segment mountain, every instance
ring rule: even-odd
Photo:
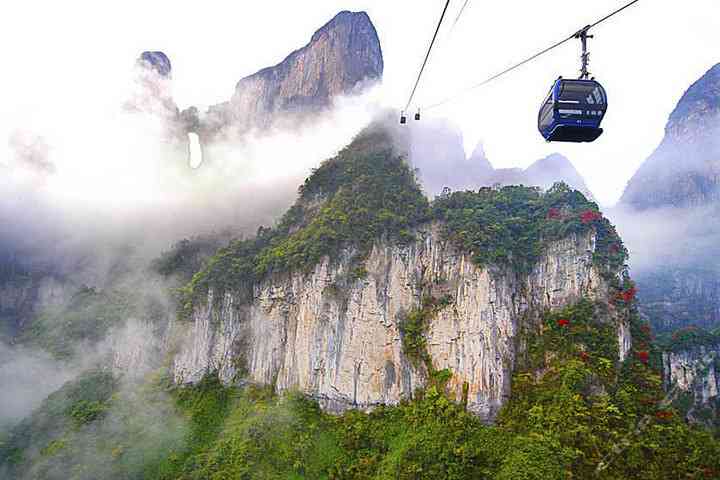
[[[282,391],[301,391],[332,411],[399,403],[430,382],[433,371],[447,370],[453,373],[448,387],[453,397],[487,420],[494,419],[510,391],[510,380],[516,359],[525,353],[516,344],[518,332],[533,328],[543,311],[568,305],[587,297],[608,304],[622,265],[622,249],[612,230],[595,214],[594,206],[578,193],[559,186],[544,194],[523,186],[447,194],[436,199],[428,217],[426,201],[406,166],[396,157],[389,134],[371,127],[335,158],[326,162],[303,184],[299,199],[276,228],[251,241],[236,242],[209,261],[209,268],[194,276],[188,299],[184,343],[173,360],[173,377],[178,384],[197,383],[209,373],[217,371],[222,383],[230,384],[241,378]],[[619,358],[625,358],[630,347],[627,323],[613,315],[606,320],[614,326]],[[418,341],[422,330],[424,348],[408,347],[410,330]]]
[[[342,11],[313,34],[308,44],[293,52],[277,65],[263,69],[239,81],[230,100],[210,107],[206,113],[193,108],[186,110],[182,114],[190,131],[194,131],[205,139],[221,132],[228,134],[242,133],[252,128],[265,129],[278,120],[296,121],[310,113],[329,107],[335,97],[359,92],[369,85],[381,79],[384,66],[380,42],[375,28],[366,12]]]
[[[665,389],[675,398],[675,402],[688,420],[694,423],[700,424],[708,428],[715,428],[720,425],[720,337],[717,333],[713,334],[694,328],[687,328],[674,333],[671,343],[663,353],[663,368]]]
[[[110,337],[111,353],[46,398],[34,412],[0,436],[0,477],[31,479],[322,478],[449,478],[545,479],[582,478],[685,478],[720,470],[720,445],[709,432],[689,426],[660,400],[660,356],[635,308],[633,285],[624,268],[626,252],[613,227],[581,193],[559,184],[544,193],[529,187],[509,186],[443,194],[430,203],[396,149],[392,133],[374,125],[313,172],[300,187],[297,201],[274,228],[261,228],[255,237],[236,240],[203,261],[200,245],[185,241],[154,263],[158,274],[187,281],[172,304],[134,311],[124,331]],[[96,323],[113,313],[101,293],[88,289],[79,300]],[[77,311],[57,313],[52,322],[64,329],[79,330]],[[178,317],[168,322],[136,315],[175,306]],[[137,293],[155,289],[131,282]],[[617,451],[617,438],[627,438],[622,453]]]
[[[670,116],[665,129],[665,137],[655,151],[643,164],[629,182],[619,203],[640,210],[662,207],[684,207],[701,206],[720,200],[720,127],[720,64],[713,67],[687,90]]]
[[[465,154],[462,136],[458,128],[445,120],[428,119],[419,124],[414,124],[409,127],[408,140],[409,147],[408,158],[413,167],[418,170],[419,179],[426,193],[431,197],[440,194],[445,187],[455,190],[473,190],[485,186],[502,186],[515,185],[538,186],[545,190],[558,182],[563,182],[580,191],[588,198],[593,199],[592,195],[583,178],[568,159],[561,155],[554,154],[535,162],[526,169],[516,168],[507,168],[495,169],[487,157],[481,143],[477,145],[469,157]]]
[[[668,331],[692,325],[712,329],[720,324],[720,264],[717,260],[720,250],[720,145],[720,63],[712,68],[687,90],[668,119],[663,140],[628,183],[619,205],[627,219],[620,226],[628,240],[634,259],[634,276],[639,284],[642,310],[658,330]],[[665,242],[660,245],[657,238],[648,238],[656,231],[662,231]]]
[[[542,187],[545,191],[557,182],[563,182],[584,194],[587,198],[592,199],[593,197],[583,178],[567,158],[556,153],[542,159],[538,160],[525,169],[513,168],[496,169],[481,180],[481,185],[508,185],[519,184]]]

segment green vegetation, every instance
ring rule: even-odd
[[[715,478],[720,469],[720,443],[708,432],[688,427],[678,412],[662,402],[663,394],[659,366],[659,351],[649,346],[651,342],[648,326],[640,322],[634,307],[630,310],[634,347],[625,363],[617,363],[617,341],[614,330],[601,306],[585,301],[546,316],[542,335],[530,338],[530,356],[514,377],[512,398],[500,416],[499,426],[519,435],[536,435],[556,442],[572,478],[630,478],[634,479]],[[542,365],[542,375],[536,375]]]
[[[466,411],[468,388],[459,404],[446,397],[444,386],[452,371],[433,371],[425,335],[429,319],[450,304],[450,298],[424,297],[419,308],[408,311],[400,323],[404,355],[431,376],[427,388],[399,405],[379,407],[369,414],[352,410],[336,417],[322,412],[317,403],[293,392],[280,396],[263,387],[225,387],[211,374],[196,386],[180,388],[161,375],[138,384],[121,384],[104,371],[92,371],[53,394],[32,416],[8,432],[0,433],[0,478],[209,480],[234,479],[529,479],[686,479],[717,478],[720,473],[720,443],[708,431],[691,428],[683,422],[678,398],[675,405],[665,405],[659,372],[660,355],[647,326],[639,320],[634,302],[635,288],[628,278],[617,278],[628,255],[615,231],[593,203],[561,183],[545,193],[530,187],[483,188],[476,192],[455,192],[428,203],[403,160],[393,154],[388,134],[370,129],[312,174],[300,189],[300,198],[274,228],[259,228],[256,238],[234,241],[205,261],[214,244],[188,240],[179,243],[152,265],[158,273],[185,280],[198,269],[183,291],[185,309],[213,288],[218,292],[233,291],[250,301],[254,284],[271,275],[310,271],[324,256],[352,261],[346,277],[327,289],[341,296],[344,287],[369,275],[363,262],[375,241],[411,242],[415,228],[433,221],[441,222],[446,239],[470,254],[477,265],[528,273],[551,241],[595,231],[597,244],[594,261],[615,287],[610,306],[584,301],[544,315],[539,325],[520,333],[527,352],[517,360],[511,395],[493,427]],[[76,340],[96,341],[115,323],[137,313],[138,303],[120,293],[84,290],[67,306],[45,314],[28,330],[28,339],[63,356]],[[620,363],[614,317],[628,315],[635,349]]]
[[[482,188],[477,192],[457,192],[437,198],[432,206],[433,218],[445,223],[447,236],[465,251],[471,252],[475,263],[482,266],[494,265],[510,266],[518,272],[527,273],[542,253],[548,242],[587,232],[592,228],[596,229],[598,249],[596,263],[614,275],[625,262],[626,252],[612,225],[600,215],[596,204],[588,201],[580,192],[570,189],[567,185],[559,183],[543,194],[540,189],[521,186],[509,186],[498,189]]]
[[[86,424],[100,419],[117,385],[111,375],[104,371],[94,370],[86,373],[75,381],[67,384],[47,398],[39,409],[15,427],[0,444],[0,464],[11,472],[30,461],[33,450],[38,448],[42,449],[44,455],[49,455],[61,450],[65,443],[64,437],[66,433]]]
[[[402,337],[403,352],[416,368],[422,364],[431,375],[434,371],[427,348],[425,335],[429,320],[439,311],[451,304],[452,299],[449,295],[439,300],[430,296],[425,296],[422,300],[422,304],[420,308],[413,309],[403,315],[399,322],[399,327]]]
[[[387,132],[371,128],[361,134],[334,158],[323,163],[300,187],[298,201],[283,217],[275,228],[260,228],[256,237],[232,242],[208,260],[207,267],[197,273],[184,290],[183,309],[187,313],[195,301],[202,301],[211,286],[216,292],[233,291],[242,299],[251,300],[253,286],[270,274],[282,274],[290,271],[309,272],[326,256],[335,261],[344,251],[356,265],[354,269],[366,274],[362,265],[374,242],[384,238],[402,244],[413,240],[415,228],[432,221],[444,223],[446,236],[460,248],[471,253],[475,262],[481,266],[495,265],[526,273],[542,253],[548,242],[564,238],[573,233],[584,233],[594,229],[597,233],[596,263],[610,279],[624,264],[627,253],[613,227],[598,211],[598,206],[564,184],[558,184],[545,194],[538,188],[514,186],[497,189],[483,188],[476,192],[457,192],[439,197],[431,205],[424,197],[412,172],[400,157],[393,153],[392,143]]]
[[[187,290],[188,300],[199,299],[211,285],[218,291],[232,290],[247,293],[254,283],[268,274],[293,270],[306,271],[312,269],[325,255],[334,259],[346,248],[353,250],[360,261],[369,252],[375,240],[384,237],[400,242],[412,240],[412,228],[427,219],[428,204],[413,175],[401,158],[392,153],[391,141],[386,132],[369,130],[362,134],[334,158],[327,161],[312,174],[299,189],[299,199],[274,229],[261,228],[254,239],[234,241],[211,258],[206,269],[195,275]]]
[[[546,479],[590,478],[609,479],[714,479],[720,471],[720,443],[710,432],[686,426],[675,407],[662,403],[663,394],[656,361],[658,351],[650,347],[648,359],[639,354],[651,341],[649,331],[630,305],[631,329],[638,345],[625,362],[617,362],[618,348],[611,316],[601,304],[584,301],[544,315],[539,335],[527,336],[528,356],[519,359],[511,396],[495,426],[488,426],[444,395],[442,380],[417,393],[414,400],[390,407],[379,407],[371,413],[351,411],[337,417],[322,412],[317,403],[293,393],[281,397],[262,387],[223,387],[212,374],[194,387],[176,388],[160,377],[127,393],[100,371],[52,396],[38,413],[15,429],[0,448],[0,464],[11,465],[16,479],[25,474],[38,479],[67,478],[219,480],[229,478],[262,479]],[[443,306],[444,302],[427,298],[417,316],[429,315]],[[416,348],[422,361],[424,347]],[[92,456],[81,454],[89,448]]]
[[[74,294],[67,304],[49,308],[39,314],[22,333],[20,341],[31,346],[37,346],[51,353],[58,359],[66,359],[72,357],[75,348],[82,344],[93,344],[102,340],[111,328],[121,326],[129,317],[142,318],[148,316],[161,317],[163,306],[154,298],[123,290],[98,291],[93,288],[84,287]]]
[[[694,348],[704,346],[716,346],[720,345],[720,329],[710,331],[694,326],[689,326],[675,331],[671,333],[665,333],[659,336],[657,341],[659,346],[664,350],[672,351],[674,352],[693,349]]]
[[[181,282],[186,283],[190,281],[195,273],[204,268],[206,259],[216,252],[223,245],[222,236],[201,236],[188,239],[184,239],[176,243],[167,251],[162,253],[160,257],[154,260],[151,265],[152,269],[165,277],[177,277]]]

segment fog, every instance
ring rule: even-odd
[[[69,110],[66,97],[41,106],[26,116],[0,117],[0,236],[1,258],[14,258],[31,279],[30,293],[37,296],[34,309],[20,312],[29,318],[53,306],[43,304],[44,287],[36,285],[48,275],[64,286],[60,303],[68,303],[84,285],[102,290],[138,291],[153,301],[143,301],[142,307],[156,309],[123,320],[100,345],[73,344],[74,357],[60,361],[38,347],[0,344],[0,426],[12,425],[35,409],[47,395],[97,361],[116,365],[125,376],[141,377],[160,365],[169,340],[167,329],[175,312],[170,294],[173,285],[149,271],[149,262],[181,239],[208,235],[221,241],[254,234],[259,225],[272,225],[295,200],[298,186],[324,159],[331,158],[381,111],[382,87],[370,87],[362,94],[335,99],[333,106],[305,121],[278,121],[268,128],[232,135],[201,145],[199,137],[186,134],[172,98],[172,81],[129,61],[127,84],[109,85],[104,95],[115,102],[78,99]],[[0,315],[6,303],[12,304],[16,289],[0,284]]]
[[[720,265],[714,260],[720,252],[720,211],[714,206],[680,208],[672,207],[659,208],[645,211],[638,211],[621,207],[610,209],[606,213],[616,225],[619,233],[629,251],[631,272],[634,275],[641,275],[660,267],[676,266],[687,267],[698,267],[720,270]]]
[[[28,349],[23,347],[12,347],[0,341],[0,388],[0,431],[4,427],[14,424],[19,419],[24,417],[38,407],[43,399],[77,374],[77,370],[59,364],[48,354],[41,351]]]

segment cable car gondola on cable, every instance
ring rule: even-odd
[[[588,66],[589,60],[589,54],[587,50],[587,38],[593,38],[587,34],[589,26],[576,33],[574,38],[579,38],[582,43],[582,63],[580,79],[568,79],[558,78],[554,83],[540,109],[538,116],[538,129],[547,142],[591,142],[597,139],[604,131],[600,126],[607,110],[607,97],[606,92],[602,85],[593,78],[589,78]]]
[[[538,117],[538,128],[543,137],[549,142],[593,142],[604,132],[600,125],[607,109],[607,100],[606,93],[601,84],[594,80],[571,80],[559,78],[554,84],[540,110]]]

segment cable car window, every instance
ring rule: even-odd
[[[604,92],[597,82],[580,82],[564,81],[562,85],[559,97],[559,102],[569,102],[586,104],[591,105],[604,105],[606,102]]]

